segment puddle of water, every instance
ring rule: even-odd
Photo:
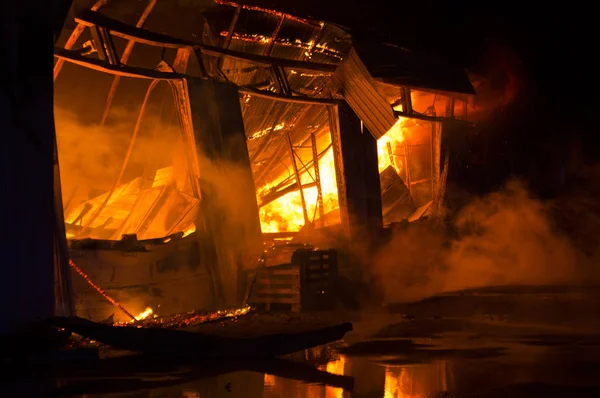
[[[596,377],[600,372],[600,356],[597,348],[577,347],[570,350],[563,347],[520,347],[503,356],[466,357],[451,350],[442,350],[449,359],[430,359],[425,363],[406,365],[401,358],[409,358],[400,351],[383,356],[343,356],[331,347],[320,347],[290,356],[289,359],[304,366],[300,371],[292,366],[283,377],[279,368],[275,368],[273,374],[248,371],[212,372],[208,369],[196,370],[192,378],[178,379],[184,372],[185,366],[179,367],[179,371],[166,372],[162,371],[112,375],[110,379],[79,378],[62,379],[59,385],[63,387],[79,383],[79,393],[72,395],[61,394],[55,395],[85,398],[168,398],[394,398],[457,397],[523,397],[598,396],[600,384]],[[307,378],[323,377],[322,373],[307,375],[306,368],[309,373],[315,370],[326,372],[325,383],[306,382]],[[23,393],[9,396],[28,396],[23,389]],[[0,385],[0,396],[5,396]],[[114,388],[108,394],[106,387]]]

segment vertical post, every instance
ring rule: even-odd
[[[404,144],[405,165],[406,173],[405,172],[406,184],[408,189],[411,196],[412,198],[412,187],[410,171],[410,160],[409,156],[408,139],[409,138],[405,137]]]
[[[56,135],[54,137],[54,216],[55,236],[54,240],[55,248],[54,264],[55,280],[55,302],[56,300],[55,314],[59,316],[75,316],[75,310],[73,300],[73,293],[69,260],[68,246],[66,237],[60,173]]]
[[[375,139],[365,126],[361,126],[361,121],[346,102],[340,102],[338,106],[339,122],[339,131],[334,130],[332,136],[334,148],[334,153],[337,157],[336,172],[341,172],[337,176],[342,218],[348,220],[350,244],[369,246],[369,238],[374,238],[378,236],[383,226],[381,196],[378,166],[377,143]],[[338,183],[342,180],[343,186]]]
[[[56,308],[54,264],[56,230],[56,220],[54,200],[54,171],[55,137],[53,107],[53,68],[54,30],[56,26],[54,2],[38,2],[35,7],[27,7],[14,0],[3,1],[0,16],[0,45],[3,49],[3,61],[0,67],[3,83],[0,87],[0,122],[3,134],[0,149],[0,250],[2,254],[3,272],[0,282],[0,334],[13,332],[23,324],[53,316]],[[40,395],[29,391],[33,397]],[[32,48],[36,51],[23,51]]]
[[[306,226],[310,224],[310,221],[308,215],[301,178],[296,161],[296,156],[291,138],[288,130],[285,134],[288,146],[288,148],[295,176],[296,181],[298,185],[300,194],[304,220]]]
[[[318,152],[316,137],[314,131],[311,135],[311,142],[313,159],[313,163],[315,178],[315,182],[317,186],[317,204],[319,213],[320,225],[324,227],[324,215],[325,217],[322,189],[320,175]]]
[[[258,260],[263,251],[263,246],[256,193],[247,146],[237,86],[231,83],[219,82],[213,79],[198,79],[186,78],[190,99],[189,103],[199,165],[200,173],[200,185],[203,191],[203,217],[207,225],[207,231],[214,242],[218,264],[218,272],[223,285],[225,304],[232,305],[242,301],[243,297],[238,297],[237,281],[240,253],[247,253]],[[256,261],[246,266],[256,268]]]

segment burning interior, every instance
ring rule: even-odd
[[[360,42],[338,25],[264,9],[251,1],[232,3],[219,0],[196,12],[203,24],[183,25],[166,35],[157,13],[168,4],[152,0],[143,4],[138,21],[121,20],[108,0],[100,0],[90,9],[75,14],[75,25],[64,32],[64,45],[55,51],[56,117],[65,224],[71,255],[84,271],[135,312],[149,308],[168,314],[239,301],[238,270],[254,267],[264,249],[263,243],[274,239],[295,240],[318,245],[329,244],[309,241],[319,235],[296,235],[304,231],[327,230],[347,246],[360,239],[362,232],[379,230],[386,225],[434,214],[442,199],[445,183],[441,139],[446,121],[467,120],[474,90],[464,73],[391,45]],[[79,315],[99,319],[111,315],[110,305],[89,302],[94,293],[74,279]]]

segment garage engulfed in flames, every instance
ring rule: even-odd
[[[173,263],[203,263],[198,274],[208,277],[212,299],[229,301],[226,283],[239,267],[254,266],[266,236],[290,235],[305,229],[333,229],[348,242],[358,239],[366,223],[376,230],[386,224],[433,214],[442,194],[441,139],[443,120],[465,118],[472,88],[467,81],[462,87],[424,84],[419,79],[401,78],[408,73],[378,69],[369,52],[378,47],[400,60],[408,56],[399,49],[377,43],[366,48],[337,25],[260,8],[252,2],[232,3],[218,0],[209,8],[196,10],[204,24],[169,29],[169,35],[153,33],[167,30],[154,15],[169,5],[152,0],[142,6],[139,21],[123,20],[108,1],[100,0],[91,10],[76,14],[74,30],[65,33],[64,48],[57,48],[55,68],[58,142],[66,229],[72,253],[81,255],[84,240],[112,242],[135,236],[133,245],[154,253],[149,258],[151,277],[132,276],[136,291],[119,301],[135,301],[139,312],[165,301],[165,287],[151,290],[157,274],[185,269]],[[121,272],[116,260],[101,260],[112,264],[94,276],[119,290],[114,273]],[[198,295],[196,302],[163,311],[190,311],[207,305]],[[195,256],[172,260],[176,249],[195,252]],[[93,275],[95,266],[91,260],[81,267]],[[151,298],[140,300],[140,289]]]

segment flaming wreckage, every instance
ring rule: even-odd
[[[260,8],[260,0],[231,3],[220,0],[194,16],[194,27],[181,25],[179,33],[160,34],[158,8],[167,6],[151,0],[140,6],[136,23],[118,17],[107,0],[99,1],[89,10],[74,13],[75,29],[64,31],[65,41],[55,49],[55,96],[57,107],[74,112],[91,127],[77,134],[93,148],[104,145],[94,140],[93,129],[113,130],[127,108],[135,112],[127,138],[110,147],[121,161],[107,166],[105,175],[90,175],[64,161],[72,150],[57,112],[57,129],[64,214],[77,315],[99,321],[115,315],[115,321],[144,318],[155,312],[163,315],[239,304],[244,301],[291,304],[293,310],[318,303],[326,285],[338,270],[336,252],[367,244],[365,237],[376,238],[390,225],[435,215],[443,200],[447,168],[442,163],[442,133],[467,120],[474,90],[465,72],[393,45],[360,41],[336,24]],[[144,144],[160,141],[163,149],[149,153]],[[119,312],[97,292],[123,306],[129,310]],[[275,290],[269,283],[287,286]]]

